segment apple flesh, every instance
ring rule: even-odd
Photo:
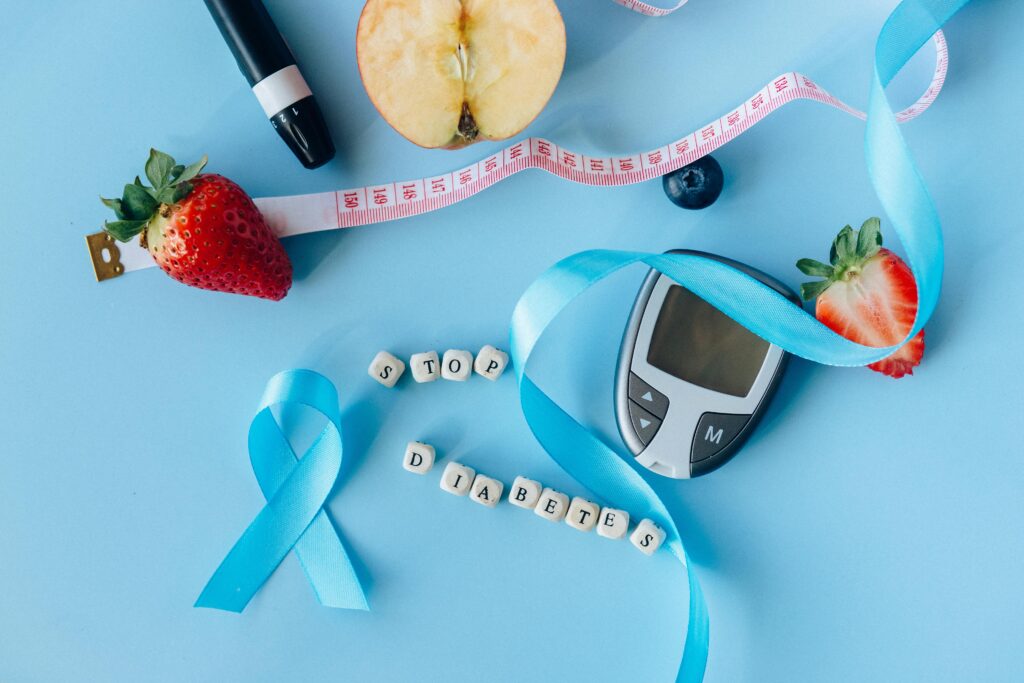
[[[368,0],[361,14],[356,37],[357,59],[362,81],[373,104],[388,123],[410,141],[427,148],[459,148],[480,140],[502,140],[521,132],[541,111],[554,91],[562,71],[565,57],[565,28],[554,0]]]

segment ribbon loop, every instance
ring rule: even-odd
[[[342,456],[342,436],[337,392],[332,383],[320,374],[307,370],[293,370],[276,374],[268,383],[248,435],[250,459],[256,479],[267,502],[218,567],[194,605],[241,612],[289,552],[294,549],[320,603],[332,607],[367,610],[368,606],[362,587],[342,541],[323,508],[339,474]],[[303,405],[320,413],[328,422],[301,459],[297,457],[272,412],[272,407],[279,404]]]

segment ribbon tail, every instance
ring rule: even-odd
[[[254,520],[227,554],[210,579],[195,602],[193,607],[205,607],[238,613],[242,612],[255,594],[280,564],[291,549],[291,542],[282,542],[278,529],[277,512],[268,504]]]
[[[294,547],[303,569],[313,588],[319,603],[327,607],[368,611],[369,607],[364,591],[343,542],[327,514],[321,509]]]
[[[678,683],[698,683],[703,681],[709,652],[709,614],[706,600],[699,582],[683,550],[689,590],[689,613],[687,631],[679,671],[676,679]]]
[[[641,475],[616,453],[559,406],[526,376],[522,374],[520,387],[522,408],[532,431],[543,447],[560,466],[584,486],[599,496],[624,507],[629,514],[649,516],[666,531],[666,543],[686,570],[689,592],[688,621],[681,662],[676,680],[681,683],[700,683],[703,679],[709,648],[709,614],[705,599],[685,552],[675,521],[661,499]]]

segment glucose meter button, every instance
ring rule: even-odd
[[[658,418],[664,419],[669,405],[668,397],[659,392],[631,371],[628,381],[628,394],[629,398]]]
[[[634,431],[644,446],[648,445],[653,438],[660,427],[662,422],[659,418],[646,410],[635,402],[630,400],[628,406],[630,418]]]
[[[725,449],[742,430],[749,420],[751,415],[734,414],[704,413],[699,420],[693,439],[691,449],[691,463],[695,463],[711,457]]]

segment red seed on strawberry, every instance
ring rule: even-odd
[[[796,265],[803,273],[825,279],[802,284],[801,295],[806,300],[816,299],[816,318],[829,328],[852,341],[869,346],[880,347],[895,345],[902,341],[912,328],[918,308],[917,288],[910,267],[894,253],[882,247],[879,218],[869,218],[857,232],[849,226],[844,227],[833,242],[828,265],[812,259],[800,259]],[[922,330],[897,351],[883,360],[870,364],[869,368],[895,378],[910,374],[920,362],[924,352],[924,331]]]
[[[217,174],[200,174],[206,163],[206,157],[189,166],[177,165],[169,155],[152,149],[144,170],[153,187],[143,185],[139,178],[126,186],[121,199],[100,199],[116,213],[118,220],[105,223],[104,229],[119,241],[128,242],[137,235],[161,268],[179,282],[199,288],[279,300],[287,294],[292,282],[292,266],[285,251],[248,195],[234,182]]]

